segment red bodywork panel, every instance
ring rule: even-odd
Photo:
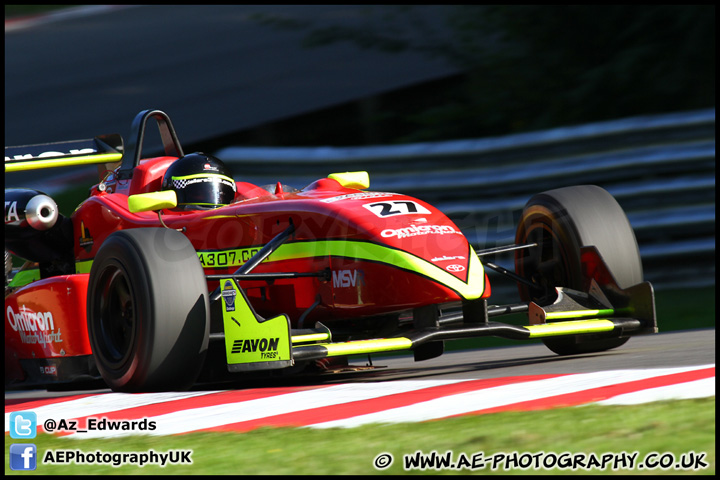
[[[489,296],[490,289],[480,264],[460,229],[438,210],[425,202],[401,194],[363,191],[344,187],[335,180],[324,177],[298,192],[273,194],[247,182],[238,182],[235,203],[218,209],[187,212],[162,211],[162,219],[169,228],[182,229],[192,243],[207,274],[231,274],[263,246],[293,223],[295,231],[291,238],[252,272],[316,272],[328,270],[329,279],[313,277],[267,281],[248,281],[241,284],[256,311],[264,316],[286,313],[295,328],[301,315],[312,307],[303,326],[327,319],[348,319],[398,312],[427,305],[462,301],[463,297],[456,285],[469,284],[470,262],[474,256],[480,271],[480,282],[474,279],[474,298]],[[12,359],[90,354],[85,315],[87,285],[91,262],[106,238],[116,230],[162,226],[156,212],[131,213],[128,209],[128,195],[158,191],[164,173],[175,157],[159,157],[143,161],[135,170],[131,180],[119,180],[112,174],[104,180],[105,191],[94,188],[91,196],[79,206],[72,216],[76,265],[79,274],[45,279],[21,288],[6,298],[6,342]],[[51,313],[56,341],[32,343],[23,340],[16,317],[22,310],[47,319]],[[213,291],[219,282],[208,281],[208,291]]]
[[[48,278],[34,282],[5,298],[5,372],[6,380],[24,378],[17,361],[21,359],[40,358],[59,359],[73,356],[90,355],[91,349],[87,334],[86,311],[86,300],[89,274],[77,274]]]

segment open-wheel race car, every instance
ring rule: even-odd
[[[146,110],[135,116],[127,145],[118,134],[88,140],[6,148],[5,172],[90,164],[100,164],[101,180],[68,218],[60,214],[55,201],[37,189],[5,189],[6,286],[5,291],[5,386],[56,386],[102,379],[112,390],[133,392],[186,389],[206,378],[236,378],[241,372],[273,371],[296,372],[307,366],[332,368],[348,356],[407,350],[419,361],[442,355],[445,340],[489,336],[521,340],[538,338],[560,355],[602,351],[623,345],[631,335],[657,332],[653,288],[644,278],[634,233],[618,202],[602,188],[589,185],[560,188],[532,196],[522,212],[514,244],[475,251],[457,226],[435,207],[400,193],[370,191],[367,172],[342,172],[323,177],[299,190],[280,183],[263,187],[234,179],[220,160],[198,152],[185,155],[168,115],[158,110]],[[517,282],[519,301],[508,305],[488,305],[491,290],[485,268],[495,269]],[[141,158],[147,123],[157,123],[164,149],[162,157]],[[481,259],[504,252],[514,252],[515,272]],[[527,313],[524,325],[497,322],[498,316]],[[28,261],[16,271],[8,263],[8,252]]]

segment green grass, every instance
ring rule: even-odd
[[[164,453],[172,449],[191,450],[192,465],[145,466],[77,465],[57,465],[39,464],[34,473],[52,475],[77,474],[97,475],[106,474],[211,474],[333,475],[386,473],[391,474],[422,473],[418,470],[403,470],[403,457],[419,451],[425,454],[451,452],[454,462],[464,455],[468,460],[481,451],[485,459],[499,453],[508,455],[537,454],[593,454],[599,459],[606,453],[638,452],[636,468],[612,471],[612,464],[601,473],[610,474],[715,474],[715,398],[645,404],[636,406],[585,406],[529,412],[509,412],[463,417],[413,424],[377,425],[346,429],[321,430],[302,428],[263,428],[245,433],[209,433],[164,437],[135,436],[122,439],[73,440],[41,435],[32,441],[37,445],[39,458],[43,458],[48,450],[71,449],[87,453],[155,452]],[[637,464],[655,451],[655,460],[668,453],[679,461],[683,454],[700,454],[708,467],[697,471],[677,469],[638,469]],[[600,473],[599,469],[503,469],[504,460],[494,472],[489,464],[474,473],[489,474],[569,474]],[[382,453],[390,453],[395,458],[389,469],[378,471],[373,466],[373,460]],[[9,439],[6,435],[6,473],[31,474],[9,470]],[[446,469],[424,473],[471,473],[469,469],[461,470]]]

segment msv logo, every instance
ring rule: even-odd
[[[337,288],[348,287],[355,287],[359,285],[365,285],[364,272],[363,270],[357,270],[340,270],[332,272],[333,282],[333,287]]]

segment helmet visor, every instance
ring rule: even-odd
[[[176,191],[178,200],[178,206],[187,205],[191,205],[200,207],[213,208],[229,204],[233,201],[235,195],[236,187],[235,182],[230,178],[222,175],[212,174],[206,174],[202,175],[194,175],[179,177],[171,177],[172,187]]]

